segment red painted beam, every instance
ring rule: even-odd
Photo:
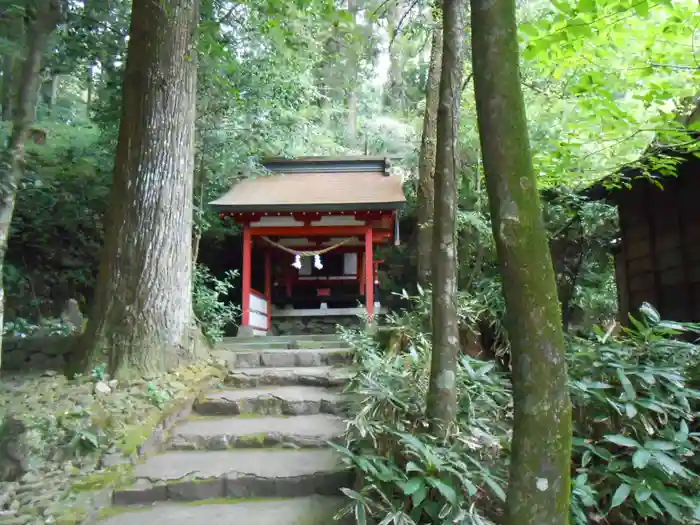
[[[251,235],[256,236],[293,236],[297,237],[312,236],[326,236],[330,237],[339,236],[357,236],[364,235],[367,230],[367,226],[293,226],[291,227],[273,226],[267,227],[258,227],[250,228]]]

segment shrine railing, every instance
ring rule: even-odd
[[[270,329],[269,322],[269,318],[270,306],[265,295],[252,289],[249,296],[249,309],[248,324],[252,329],[266,332]]]

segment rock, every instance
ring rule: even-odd
[[[15,481],[27,474],[29,470],[30,448],[28,441],[27,429],[25,423],[21,420],[11,415],[6,415],[4,420],[0,420],[0,481]]]
[[[27,472],[26,474],[22,476],[21,481],[23,485],[32,484],[34,484],[42,480],[41,479],[37,474],[36,474],[32,472]]]
[[[29,523],[33,520],[33,517],[28,515],[23,515],[7,519],[4,519],[2,522],[3,525],[25,525]]]
[[[99,382],[95,383],[94,390],[95,393],[103,394],[107,394],[111,393],[112,389],[111,388],[108,384],[103,381],[97,381]]]
[[[118,380],[114,379],[111,380],[107,382],[108,386],[113,390],[117,388],[118,384]]]

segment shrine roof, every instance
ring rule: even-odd
[[[225,212],[312,211],[393,210],[403,207],[405,200],[402,177],[390,174],[390,159],[383,157],[309,157],[292,159],[267,159],[262,163],[267,173],[264,175],[239,181],[224,195],[210,203],[215,210]]]

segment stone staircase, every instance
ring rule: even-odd
[[[218,346],[217,355],[228,362],[231,372],[220,389],[207,393],[195,403],[191,417],[172,429],[167,452],[150,457],[135,469],[136,481],[133,486],[115,491],[110,516],[100,523],[106,525],[332,525],[334,515],[345,502],[339,489],[353,485],[353,475],[342,466],[336,453],[328,445],[328,441],[341,441],[345,427],[341,417],[346,404],[339,390],[350,375],[348,368],[352,355],[348,347],[335,336],[281,336],[247,339],[227,339]]]

